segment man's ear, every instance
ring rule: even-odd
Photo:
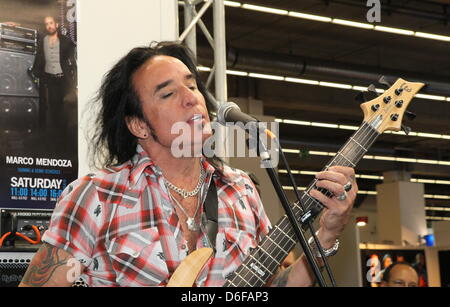
[[[149,133],[148,128],[144,121],[141,120],[136,117],[126,117],[125,121],[126,119],[127,126],[129,130],[133,135],[139,139],[144,139],[148,137]]]

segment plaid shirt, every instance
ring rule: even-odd
[[[80,178],[69,185],[60,197],[53,214],[50,226],[43,236],[43,241],[66,251],[72,255],[86,267],[81,277],[89,286],[164,286],[180,263],[188,254],[187,242],[184,238],[174,206],[169,197],[160,167],[156,166],[139,144],[136,155],[129,161],[119,166],[103,170],[97,175],[90,175]],[[270,223],[265,213],[258,194],[250,178],[243,172],[226,166],[221,170],[215,168],[203,158],[203,166],[207,173],[203,187],[200,194],[204,203],[211,179],[216,184],[218,197],[218,228],[215,257],[209,260],[197,278],[196,286],[222,286],[227,276],[233,272],[243,261],[251,248],[256,247],[261,238],[269,231]],[[206,234],[200,232],[196,245],[197,248],[209,247]],[[202,206],[201,210],[202,218],[205,214]]]

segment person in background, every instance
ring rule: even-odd
[[[419,277],[416,270],[407,262],[395,262],[387,268],[384,272],[382,278],[381,287],[418,287],[419,283]]]
[[[428,285],[427,271],[426,266],[425,257],[423,253],[420,253],[416,254],[416,261],[413,265],[419,276],[419,287],[427,287]]]

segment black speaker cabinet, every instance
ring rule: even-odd
[[[38,128],[39,114],[39,98],[28,97],[0,96],[0,129],[4,131],[10,131],[31,132]]]
[[[31,54],[21,53],[12,51],[0,50],[0,95],[18,96],[39,97],[39,92],[37,87],[28,74],[28,70],[33,64],[35,55]]]
[[[0,249],[0,287],[14,287],[18,286],[22,279],[35,253],[36,252],[7,252]]]

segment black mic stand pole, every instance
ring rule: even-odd
[[[311,248],[308,243],[294,213],[287,197],[278,178],[277,174],[275,170],[270,163],[270,156],[265,145],[260,138],[258,128],[256,134],[257,132],[258,145],[261,150],[259,150],[261,161],[265,168],[270,178],[283,207],[300,244],[320,286],[323,287],[327,287],[321,271],[314,255]]]

